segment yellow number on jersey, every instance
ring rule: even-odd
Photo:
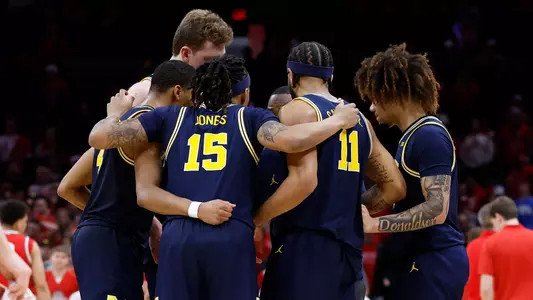
[[[107,295],[107,299],[105,300],[117,300],[119,299],[115,296],[111,295]]]
[[[339,136],[339,139],[341,143],[341,158],[338,163],[338,169],[351,172],[359,172],[360,170],[359,158],[358,147],[358,131],[353,131],[348,135],[346,130],[342,130]],[[350,156],[351,160],[352,161],[348,162],[348,143],[350,146]]]
[[[204,156],[209,155],[216,155],[216,159],[202,159],[202,168],[207,171],[217,171],[221,170],[226,166],[227,152],[226,148],[222,145],[227,145],[227,133],[220,133],[216,134],[210,133],[205,133],[203,137],[204,138],[203,153]],[[200,165],[198,161],[200,143],[202,136],[199,134],[193,134],[188,140],[189,151],[188,160],[184,165],[184,171],[199,171]]]
[[[98,174],[103,163],[103,158],[105,150],[100,149],[97,156],[96,161],[97,172]]]

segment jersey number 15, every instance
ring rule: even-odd
[[[202,168],[207,171],[217,171],[221,170],[226,166],[227,154],[227,149],[223,146],[227,144],[227,133],[220,133],[216,134],[210,133],[205,133],[203,136],[203,149],[202,154],[203,156],[212,155],[216,155],[215,159],[208,158],[202,159],[201,164]],[[198,134],[193,134],[188,140],[189,152],[187,161],[184,165],[184,171],[200,171],[200,166],[199,158],[200,143],[203,135]]]

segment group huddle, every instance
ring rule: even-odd
[[[329,93],[334,73],[333,58],[329,49],[318,42],[304,42],[293,48],[287,59],[287,82],[292,100],[273,111],[249,106],[251,79],[242,59],[224,53],[233,36],[231,28],[214,12],[193,9],[182,20],[174,37],[172,58],[158,66],[152,75],[112,97],[107,107],[107,116],[95,125],[89,136],[90,148],[72,168],[61,182],[58,194],[84,211],[72,242],[72,256],[82,299],[142,299],[143,273],[149,282],[150,298],[188,300],[252,300],[258,298],[269,300],[332,300],[363,299],[365,294],[362,266],[363,233],[390,232],[400,260],[396,267],[401,275],[392,286],[397,299],[460,299],[468,274],[468,264],[462,234],[457,225],[457,169],[453,142],[446,128],[435,115],[438,107],[438,85],[425,55],[408,53],[403,45],[393,46],[364,60],[355,74],[355,86],[362,98],[372,103],[371,109],[379,123],[399,127],[403,132],[395,158],[382,146],[368,119],[352,105]],[[268,260],[264,281],[260,291],[257,287],[253,230],[270,223],[273,251]],[[370,215],[390,208],[394,213],[377,217]]]

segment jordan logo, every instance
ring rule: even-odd
[[[275,252],[275,254],[279,254],[277,253],[282,254],[282,250],[281,252],[283,245],[281,245]]]
[[[275,185],[279,184],[275,179],[275,175],[272,176],[270,187],[271,186],[275,184],[277,184]]]
[[[413,262],[410,272],[410,273],[414,271],[419,271],[419,270],[417,267],[416,269],[415,262]]]

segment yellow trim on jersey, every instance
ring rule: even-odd
[[[367,130],[369,137],[370,145],[370,149],[368,157],[370,157],[372,153],[373,149],[373,138],[372,133],[369,127],[368,123],[368,119],[360,112],[359,111],[360,116],[364,119],[365,126]]]
[[[147,80],[151,81],[152,80],[152,76],[147,76],[145,77],[138,82],[141,82]]]
[[[298,97],[292,100],[298,100],[302,101],[306,103],[314,109],[317,116],[317,120],[320,121],[322,121],[322,114],[320,110],[316,105],[316,104],[309,99],[304,97]]]
[[[437,117],[433,116],[427,116],[423,117],[409,127],[409,129],[405,132],[403,134],[399,141],[399,145],[403,140],[403,139],[423,122],[426,120],[431,119],[439,120]]]
[[[259,161],[259,157],[255,151],[251,142],[248,135],[245,124],[244,119],[244,107],[243,107],[239,109],[238,114],[238,124],[241,135],[245,144],[253,158],[257,165]]]
[[[168,155],[173,144],[176,138],[184,118],[185,112],[187,108],[185,107],[181,107],[179,112],[173,132],[167,145],[167,147],[164,153],[163,160],[163,165],[165,164],[168,157]]]
[[[402,150],[401,163],[402,167],[408,174],[417,178],[420,178],[420,173],[408,167],[405,162],[405,153],[409,139],[413,135],[416,130],[423,126],[428,125],[433,125],[438,126],[444,129],[446,132],[449,138],[453,148],[453,158],[452,162],[451,171],[455,168],[456,160],[455,148],[452,137],[448,131],[445,127],[445,126],[438,122],[431,121],[426,123],[420,124],[415,127],[411,130],[409,135],[405,141],[404,146]]]
[[[127,164],[134,166],[134,160],[128,156],[122,148],[122,147],[117,148],[117,149],[120,156]],[[154,109],[150,107],[152,106],[148,106],[152,109],[142,109],[137,111],[127,118],[127,120],[129,120],[138,117],[140,114],[151,111]]]

